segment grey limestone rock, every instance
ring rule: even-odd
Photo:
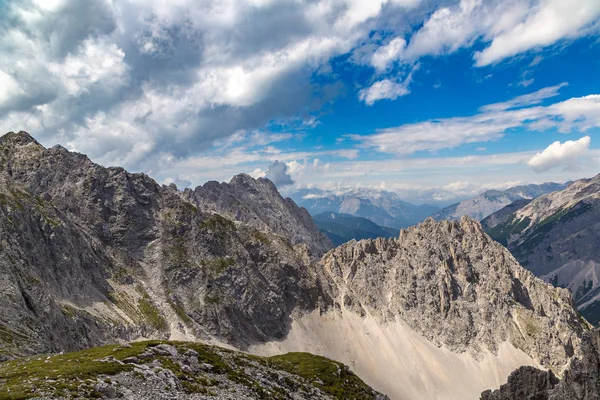
[[[522,265],[541,278],[558,286],[568,288],[572,292],[578,307],[586,319],[596,325],[600,320],[600,283],[596,277],[600,271],[600,249],[597,245],[600,241],[600,175],[590,179],[584,179],[573,182],[566,189],[544,195],[525,204],[512,205],[485,219],[482,224],[490,235],[508,248]]]
[[[553,287],[537,278],[530,272],[522,268],[508,251],[485,234],[479,222],[463,216],[460,221],[446,221],[436,222],[431,218],[415,227],[401,230],[399,239],[381,239],[350,242],[327,253],[321,261],[322,270],[332,281],[333,299],[360,314],[368,313],[379,317],[382,321],[393,320],[397,316],[429,340],[458,352],[468,351],[477,356],[485,348],[495,353],[500,342],[508,341],[543,365],[559,373],[576,352],[584,329],[573,306],[572,298],[567,290]]]

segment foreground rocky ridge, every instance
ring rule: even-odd
[[[578,318],[568,291],[544,283],[519,266],[510,253],[485,235],[479,223],[464,217],[460,222],[437,222],[430,220],[401,232],[400,238],[354,241],[322,254],[330,246],[304,211],[279,195],[271,182],[239,175],[228,184],[209,183],[193,191],[161,186],[144,174],[130,174],[120,168],[102,168],[86,157],[57,146],[47,150],[26,133],[11,133],[0,138],[0,229],[0,279],[4,289],[0,295],[0,353],[6,358],[43,352],[69,351],[111,342],[144,338],[214,341],[261,353],[271,351],[260,346],[279,346],[279,352],[295,350],[316,352],[345,362],[363,374],[384,365],[391,379],[370,376],[363,379],[380,390],[383,386],[392,398],[402,398],[408,386],[412,397],[427,399],[440,395],[429,387],[442,374],[443,392],[447,399],[473,398],[486,388],[497,387],[514,367],[529,364],[553,369],[559,377],[570,360],[581,353],[580,342],[587,323]],[[416,386],[410,372],[401,368],[412,363],[423,368],[420,374],[431,378]],[[465,366],[458,388],[451,378],[456,371],[448,360],[455,360]],[[411,343],[429,355],[425,359],[411,347]]]
[[[213,346],[208,346],[196,343],[151,341],[119,345],[111,345],[77,352],[51,356],[37,356],[0,364],[0,399],[42,398],[47,399],[95,398],[124,398],[132,400],[161,399],[291,399],[339,399],[384,400],[389,399],[366,385],[344,365],[325,358],[303,353],[296,353],[267,358],[258,357]]]

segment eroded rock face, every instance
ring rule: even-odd
[[[212,181],[196,188],[193,192],[187,191],[186,195],[202,210],[206,212],[218,213],[230,219],[243,222],[262,231],[266,230],[289,240],[291,245],[306,244],[314,257],[318,258],[333,246],[327,237],[320,232],[306,209],[298,207],[291,199],[282,197],[273,183],[267,179],[254,179],[245,174],[240,174],[233,177],[229,183],[220,183]]]
[[[489,238],[483,231],[479,223],[464,216],[460,221],[435,222],[429,219],[415,227],[402,230],[399,239],[364,240],[343,245],[326,254],[321,263],[323,270],[332,279],[332,298],[358,313],[378,316],[382,321],[393,320],[397,316],[429,340],[457,352],[468,351],[476,355],[484,348],[495,352],[498,344],[508,341],[531,356],[538,362],[560,373],[563,367],[576,352],[583,331],[567,290],[554,288],[538,279],[521,267],[506,249]]]
[[[559,382],[558,378],[550,371],[544,371],[531,366],[526,366],[518,369],[509,375],[508,382],[500,387],[500,389],[493,391],[489,390],[481,394],[481,400],[511,400],[520,399],[541,400],[548,399],[548,394]]]
[[[566,189],[544,195],[524,204],[514,204],[481,221],[490,235],[508,248],[522,265],[543,279],[556,285],[570,289],[580,310],[586,319],[596,325],[600,320],[600,282],[597,277],[600,271],[600,251],[597,244],[600,240],[600,175],[590,179],[584,179],[573,182]]]
[[[513,372],[506,383],[499,390],[483,392],[481,398],[483,400],[501,400],[524,399],[549,400],[593,400],[600,398],[600,332],[596,331],[588,332],[583,338],[581,346],[581,354],[573,358],[569,367],[564,373],[562,380],[558,380],[551,371],[544,371],[531,367],[523,367]]]
[[[581,348],[582,355],[573,359],[569,368],[564,374],[560,383],[550,392],[549,400],[591,400],[600,398],[600,332],[596,330],[587,334],[584,338]]]
[[[315,275],[306,268],[309,262],[327,248],[329,242],[320,235],[305,212],[279,196],[270,209],[278,211],[259,224],[235,222],[209,210],[204,202],[201,210],[180,192],[159,185],[144,174],[130,174],[120,168],[104,168],[93,163],[84,155],[69,152],[58,146],[47,150],[26,133],[8,133],[0,139],[0,176],[3,194],[0,213],[3,247],[0,252],[2,279],[10,290],[3,290],[0,317],[7,342],[0,352],[14,355],[43,351],[68,350],[95,345],[117,338],[130,339],[137,337],[216,338],[239,346],[284,336],[292,310],[317,307],[328,302]],[[241,194],[244,185],[251,186],[249,193],[266,201],[275,188],[266,181],[254,182],[248,176],[233,185]],[[291,239],[274,232],[282,232],[281,221],[292,227],[297,236]],[[238,220],[247,220],[241,207]],[[249,210],[259,205],[249,202]]]

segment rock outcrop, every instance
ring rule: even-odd
[[[1,342],[0,353],[11,355],[75,349],[103,343],[108,340],[145,337],[166,338],[213,338],[243,347],[250,342],[280,338],[285,335],[291,314],[295,309],[314,308],[329,300],[321,291],[317,278],[306,266],[328,245],[305,212],[279,197],[274,200],[277,213],[261,225],[235,222],[215,212],[203,211],[181,193],[159,185],[145,174],[131,174],[120,168],[105,168],[95,164],[84,155],[69,152],[59,145],[47,150],[25,132],[7,134],[0,139],[0,178],[3,182],[0,202],[1,252],[2,304],[7,305],[0,310]],[[265,180],[255,184],[254,197],[269,198],[275,188]],[[281,219],[301,236],[292,239],[273,232],[282,232]],[[316,237],[301,244],[300,237],[310,235],[311,229]]]
[[[331,399],[390,400],[366,385],[344,365],[328,359],[304,353],[289,354],[270,358],[262,358],[198,343],[153,341],[100,347],[73,353],[11,361],[0,365],[0,398],[66,399],[123,398],[132,400],[163,399],[270,399],[327,400]]]
[[[571,290],[578,306],[584,316],[594,324],[600,321],[600,282],[598,278],[600,271],[600,250],[596,244],[600,241],[600,174],[594,178],[579,180],[573,183],[566,189],[544,195],[525,204],[514,204],[485,219],[482,223],[487,232],[510,250],[522,265],[545,280],[554,284]]]
[[[583,330],[567,290],[551,287],[521,267],[507,250],[487,236],[479,223],[464,216],[460,221],[448,221],[436,222],[431,218],[415,227],[402,230],[398,239],[384,239],[368,240],[343,245],[326,254],[321,261],[322,268],[332,281],[332,297],[341,305],[361,315],[367,314],[378,317],[383,323],[399,318],[428,340],[457,352],[467,351],[475,355],[486,349],[495,352],[499,344],[507,341],[528,354],[539,363],[560,373],[563,367],[575,353]]]
[[[482,393],[481,400],[503,400],[532,399],[539,400],[548,399],[549,392],[558,384],[559,380],[551,371],[545,371],[529,366],[524,366],[514,371],[509,377],[507,383],[502,385],[499,389],[494,391],[488,390]]]
[[[581,355],[573,359],[568,369],[564,373],[561,381],[550,371],[545,371],[530,367],[522,367],[512,373],[509,377],[507,383],[502,385],[498,390],[493,391],[489,390],[483,393],[480,400],[502,400],[525,399],[548,400],[594,400],[600,398],[600,334],[597,330],[586,334],[583,339]]]

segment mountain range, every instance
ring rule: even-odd
[[[516,201],[536,198],[541,195],[566,188],[568,184],[549,183],[516,186],[505,190],[488,190],[477,196],[463,200],[448,206],[440,210],[437,206],[429,205],[415,205],[400,199],[397,193],[386,191],[360,188],[335,191],[325,191],[317,189],[303,189],[288,195],[300,206],[306,208],[313,217],[327,213],[344,214],[368,219],[381,227],[387,227],[399,229],[414,225],[431,216],[436,220],[457,220],[464,215],[480,220],[509,205]],[[351,235],[344,238],[358,238],[367,237],[373,238],[377,236]]]
[[[173,186],[161,186],[145,174],[133,174],[117,167],[103,168],[82,155],[57,146],[46,149],[26,132],[8,133],[0,138],[0,322],[0,359],[0,397],[34,398],[38,389],[45,398],[88,397],[171,398],[290,398],[295,393],[301,398],[477,399],[483,391],[500,389],[510,376],[520,382],[519,367],[526,366],[553,373],[564,392],[577,386],[577,366],[590,364],[590,324],[577,313],[570,290],[548,284],[520,265],[507,249],[487,235],[479,222],[466,216],[454,221],[427,220],[400,231],[396,237],[351,241],[335,248],[304,209],[280,195],[271,181],[238,174],[227,183],[212,182],[181,192]],[[600,374],[590,368],[586,379],[595,383]]]
[[[533,200],[514,203],[483,220],[483,225],[492,237],[507,247],[522,265],[547,281],[559,286],[570,289],[581,312],[592,323],[600,323],[600,284],[597,276],[600,271],[600,251],[597,245],[600,241],[600,174],[593,178],[575,181],[563,190],[543,195]]]
[[[393,237],[397,237],[399,233],[398,229],[379,226],[367,218],[357,217],[347,214],[340,214],[332,212],[323,212],[312,217],[318,228],[325,233],[335,246],[338,246],[353,239],[357,240],[382,237],[386,238]]]
[[[438,210],[438,207],[429,205],[415,205],[401,200],[396,193],[381,190],[357,189],[347,190],[342,193],[337,193],[313,189],[304,189],[289,195],[300,206],[306,208],[310,214],[314,216],[326,212],[332,212],[340,214],[347,214],[368,219],[381,226],[398,229],[417,224]]]
[[[564,189],[569,183],[561,184],[549,182],[547,183],[516,186],[502,191],[498,190],[488,190],[475,197],[467,199],[451,205],[433,214],[432,217],[437,220],[446,220],[459,219],[461,216],[466,215],[477,220],[481,220],[515,201],[527,199],[532,199],[544,194]]]

